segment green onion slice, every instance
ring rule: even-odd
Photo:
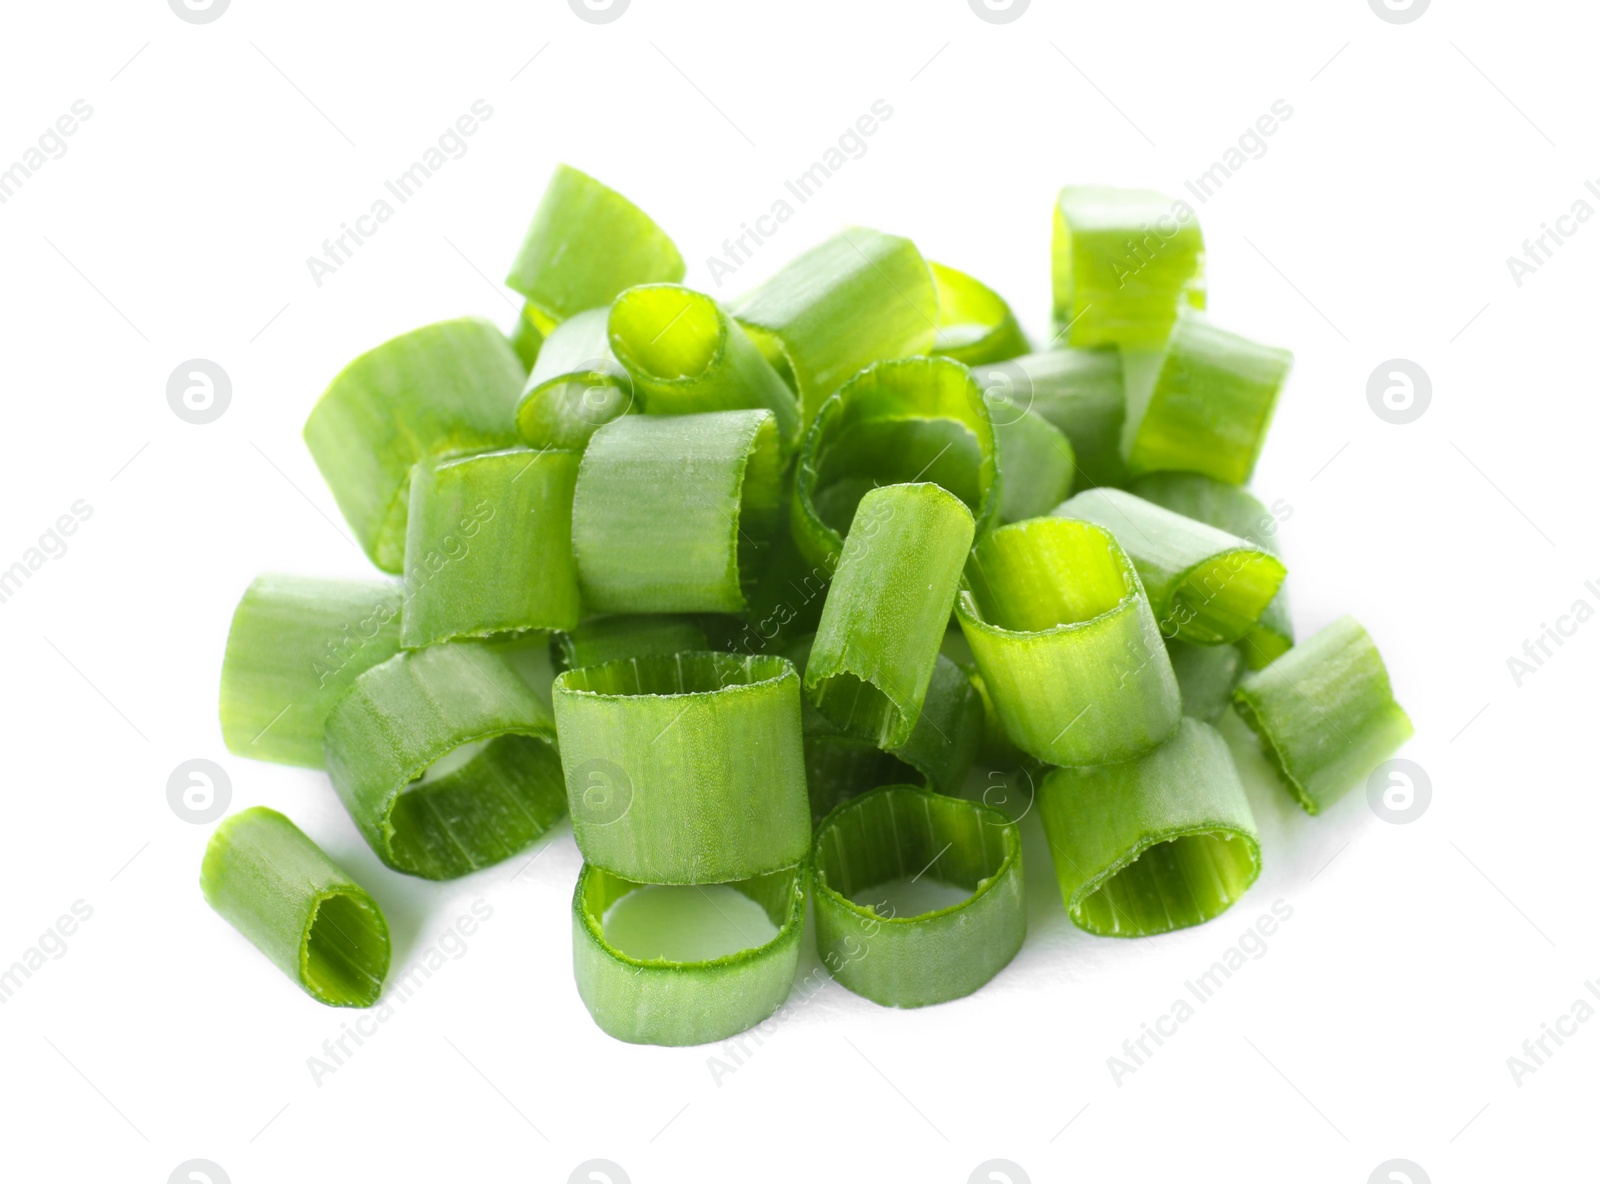
[[[1053,765],[1088,765],[1130,760],[1168,739],[1180,718],[1179,690],[1159,630],[1134,566],[1110,532],[1087,522],[1047,517],[1004,526],[979,541],[966,567],[966,584],[956,601],[957,617],[1006,734],[1023,752]]]
[[[680,281],[686,272],[683,259],[667,234],[631,201],[589,176],[566,165],[559,165],[547,186],[506,283],[526,298],[533,325],[547,336],[559,323],[582,311],[608,305],[622,291],[637,284]]]
[[[850,990],[884,1006],[919,1007],[960,998],[983,986],[1011,961],[1023,943],[1026,927],[1021,845],[1016,825],[997,811],[970,801],[937,795],[909,785],[885,785],[841,804],[819,826],[813,852],[814,891],[817,949],[834,978]],[[970,897],[950,906],[911,916],[894,916],[889,907],[862,903],[877,886],[923,877],[971,891]]]
[[[224,740],[230,752],[255,759],[316,768],[324,767],[323,730],[327,714],[362,672],[392,657],[400,648],[401,587],[397,581],[347,581],[264,574],[251,583],[236,608],[227,640],[221,676],[219,713]]]
[[[396,574],[402,570],[410,470],[420,459],[504,448],[516,443],[506,412],[514,403],[526,375],[507,338],[490,322],[469,318],[431,325],[390,340],[349,363],[320,397],[303,427],[305,442],[360,545],[379,569]]]
[[[607,911],[626,894],[645,886],[588,864],[580,872],[573,898],[574,973],[579,994],[597,1025],[610,1036],[629,1043],[680,1046],[715,1042],[749,1029],[772,1015],[787,999],[798,964],[809,868],[805,863],[729,885],[761,906],[777,932],[767,943],[714,959],[690,962],[635,958],[611,946],[602,929]]]
[[[939,309],[938,328],[932,352],[971,365],[999,361],[1027,353],[1029,345],[1009,305],[994,291],[973,277],[953,268],[930,261]]]
[[[330,1006],[367,1007],[378,1001],[391,958],[390,937],[384,914],[368,893],[353,881],[286,816],[259,805],[228,817],[215,829],[208,842],[202,863],[201,888],[208,904],[317,1001]]]
[[[1284,579],[1286,570],[1275,554],[1250,542],[1120,490],[1099,488],[1081,493],[1056,508],[1054,516],[1092,522],[1112,532],[1134,563],[1165,636],[1202,644],[1227,644],[1238,641],[1260,618]]]
[[[1038,792],[1039,812],[1050,847],[1063,902],[1074,925],[1101,936],[1144,937],[1200,924],[1224,913],[1254,882],[1260,871],[1260,845],[1252,812],[1223,737],[1208,725],[1186,717],[1168,743],[1135,761],[1092,768],[1058,769],[1047,775]]]
[[[963,502],[931,482],[883,486],[863,496],[826,599],[805,674],[806,695],[822,714],[843,729],[890,750],[908,743],[923,706],[974,531],[973,517]]]
[[[1031,411],[1059,429],[1070,440],[1075,460],[1074,488],[1127,484],[1127,469],[1121,452],[1126,405],[1121,354],[1115,349],[1056,349],[973,368],[974,377],[982,390],[996,428]]]
[[[515,412],[517,432],[529,446],[582,450],[598,427],[639,408],[630,376],[611,351],[607,329],[609,308],[596,308],[577,313],[560,324],[550,334],[533,365]]]
[[[1246,724],[1257,734],[1264,754],[1300,805],[1313,816],[1329,806],[1396,751],[1413,733],[1412,722],[1394,698],[1385,664],[1370,636],[1352,617],[1339,618],[1262,669],[1247,676],[1233,694],[1233,705]]]
[[[934,347],[940,306],[930,268],[911,240],[860,227],[844,231],[796,258],[740,302],[733,312],[800,397],[805,425],[810,423],[826,399],[857,371],[876,361],[926,353]]]
[[[554,709],[576,843],[588,863],[629,879],[652,884],[701,884],[739,880],[801,862],[809,848],[810,826],[800,714],[800,682],[792,664],[780,657],[691,652],[617,661],[563,672],[554,685]]]
[[[584,605],[593,612],[737,612],[744,609],[780,518],[781,467],[775,418],[768,411],[730,411],[670,417],[626,416],[597,430],[580,463],[573,512],[573,541]]]
[[[604,664],[615,660],[667,655],[710,648],[705,627],[693,618],[666,614],[633,614],[596,618],[583,622],[571,630],[554,633],[550,640],[551,659],[556,672]]]
[[[370,846],[388,867],[435,881],[455,878],[506,859],[541,837],[565,813],[565,792],[550,713],[516,669],[496,648],[482,642],[455,642],[402,653],[362,674],[328,717],[325,736],[327,767],[338,795]]]
[[[1239,680],[1245,662],[1240,649],[1232,646],[1214,645],[1200,645],[1178,640],[1168,640],[1168,652],[1180,690],[1183,715],[1214,725],[1229,705],[1232,692]]]
[[[412,475],[405,564],[406,601],[402,613],[401,643],[408,649],[443,641],[519,631],[573,628],[579,620],[578,584],[571,546],[572,499],[580,455],[574,451],[514,449],[462,458],[419,462]]]
[[[535,364],[546,337],[534,324],[529,307],[525,303],[517,318],[517,322],[508,336],[513,349],[522,363],[525,371],[531,371]]]
[[[1012,522],[1046,515],[1071,493],[1075,459],[1071,443],[1059,429],[1032,411],[1023,411],[1021,415],[996,418],[994,424],[996,455],[1002,488],[1002,522]]]
[[[948,358],[914,357],[876,363],[850,379],[817,415],[801,450],[790,508],[790,529],[804,556],[815,565],[833,567],[862,496],[874,486],[925,481],[935,483],[962,500],[975,517],[979,534],[998,524],[1003,504],[993,429],[983,395],[965,366]]]

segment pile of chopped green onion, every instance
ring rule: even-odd
[[[622,1041],[680,1046],[723,1039],[762,1022],[786,1002],[800,959],[809,901],[819,961],[843,987],[886,1007],[922,1007],[971,994],[1004,969],[1026,940],[1021,825],[1041,826],[1069,920],[1092,935],[1144,937],[1214,920],[1247,892],[1262,868],[1258,828],[1217,720],[1232,706],[1295,801],[1315,815],[1363,780],[1412,734],[1373,640],[1348,616],[1296,644],[1272,517],[1248,489],[1291,358],[1213,323],[1205,313],[1204,242],[1193,209],[1150,192],[1071,186],[1057,197],[1051,262],[1057,337],[1036,352],[997,293],[895,236],[855,227],[824,241],[731,306],[682,285],[684,258],[665,232],[629,200],[576,169],[557,169],[507,280],[527,301],[511,334],[477,318],[428,325],[369,350],[337,375],[308,416],[304,437],[353,534],[383,576],[353,582],[263,574],[243,593],[227,642],[219,695],[223,738],[235,754],[327,770],[335,793],[384,866],[409,876],[451,880],[511,858],[568,818],[584,863],[571,900],[575,985],[599,1028]],[[367,1007],[380,1000],[391,951],[381,907],[284,815],[259,806],[224,819],[210,839],[201,875],[207,902],[322,1004]],[[674,953],[613,925],[617,906],[686,887],[731,903],[759,932],[752,945]],[[1037,824],[991,807],[969,777],[981,753],[986,767],[1038,779]]]

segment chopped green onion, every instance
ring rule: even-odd
[[[226,818],[209,838],[202,865],[201,888],[208,904],[317,1001],[330,1006],[368,1007],[378,1001],[391,959],[390,938],[384,914],[368,893],[353,881],[286,816],[259,805]]]
[[[525,304],[519,313],[516,324],[508,337],[513,349],[522,363],[525,371],[531,371],[535,364],[540,351],[546,339],[545,335],[535,326],[529,307]]]
[[[397,581],[342,581],[267,574],[252,581],[235,610],[226,645],[219,697],[223,738],[230,752],[256,759],[316,768],[324,767],[323,731],[326,715],[362,672],[392,657],[400,648],[401,587]]]
[[[781,475],[776,420],[768,411],[729,411],[672,417],[625,416],[595,432],[580,464],[573,510],[573,541],[584,605],[593,612],[737,612],[743,610],[780,517]]]
[[[1253,815],[1223,737],[1208,725],[1185,718],[1169,742],[1135,761],[1092,768],[1058,769],[1048,774],[1039,790],[1039,810],[1063,900],[1072,923],[1101,936],[1145,937],[1203,923],[1225,912],[1254,882],[1260,871],[1260,846]]]
[[[302,433],[310,452],[361,546],[379,569],[396,574],[402,570],[410,470],[418,460],[509,447],[516,440],[506,415],[523,383],[525,371],[507,339],[493,324],[476,318],[429,325],[388,341],[351,362],[331,383],[309,415]]]
[[[800,681],[792,665],[784,658],[693,652],[617,661],[563,672],[554,683],[554,709],[575,837],[586,862],[628,879],[651,884],[715,883],[743,879],[801,862],[809,846],[810,824],[800,723]]]
[[[972,365],[1003,360],[1027,353],[1029,345],[1010,307],[998,294],[973,277],[953,268],[931,261],[929,265],[935,285],[939,313],[938,326],[933,352]]]
[[[547,336],[559,323],[580,312],[607,305],[624,290],[637,284],[681,281],[685,272],[684,261],[669,237],[646,214],[625,197],[576,169],[560,164],[551,178],[507,280],[508,286],[525,296],[534,326]]]
[[[1233,703],[1239,715],[1258,736],[1264,754],[1300,805],[1312,816],[1327,808],[1393,753],[1413,734],[1412,722],[1394,698],[1386,667],[1371,637],[1352,617],[1342,617],[1291,649],[1263,669],[1247,676],[1233,694]]]
[[[512,665],[494,648],[481,642],[455,642],[402,653],[362,674],[328,717],[325,736],[327,765],[335,789],[367,842],[384,863],[395,870],[430,879],[452,879],[506,859],[541,837],[565,812],[564,787],[550,712]]]
[[[818,828],[813,855],[817,948],[829,971],[846,988],[886,1007],[920,1007],[966,996],[984,985],[1011,961],[1023,943],[1026,927],[1021,845],[1016,825],[987,807],[905,785],[887,785],[842,803]],[[889,904],[866,904],[873,890],[898,880],[923,878],[969,891],[959,903],[914,915],[896,916]]]
[[[571,543],[572,500],[579,459],[578,452],[515,449],[462,458],[419,462],[413,473],[405,562],[406,601],[402,614],[401,644],[412,649],[442,641],[529,630],[574,628],[579,618],[578,585]]]
[[[630,376],[611,352],[607,329],[609,308],[596,308],[577,313],[560,324],[550,334],[533,365],[515,413],[518,434],[529,446],[582,450],[598,427],[639,408]]]
[[[690,618],[663,614],[637,614],[596,618],[582,623],[568,631],[554,633],[550,640],[550,651],[556,672],[599,665],[621,659],[650,657],[710,648],[704,626]]]
[[[957,617],[1007,736],[1025,753],[1055,765],[1087,765],[1130,760],[1168,739],[1180,717],[1179,692],[1158,626],[1132,562],[1109,532],[1090,523],[1047,517],[1004,526],[979,541],[966,567],[967,586],[956,599]]]
[[[1121,449],[1126,405],[1121,355],[1114,349],[1085,350],[1057,349],[972,368],[975,381],[980,385],[996,428],[1030,410],[1060,430],[1072,445],[1075,461],[1073,488],[1126,484],[1127,472]]]
[[[1174,639],[1167,642],[1167,649],[1180,690],[1183,715],[1214,725],[1229,705],[1232,692],[1239,679],[1243,665],[1243,656],[1238,647],[1221,645],[1199,645]]]
[[[1060,430],[1032,411],[1023,411],[1019,416],[996,417],[994,424],[996,455],[1002,489],[1002,522],[1012,522],[1046,515],[1071,493],[1075,461],[1072,445]]]
[[[1134,563],[1165,636],[1202,644],[1228,644],[1239,640],[1258,620],[1283,581],[1286,570],[1277,556],[1242,539],[1121,490],[1098,488],[1081,493],[1056,508],[1054,516],[1092,522],[1112,532]]]

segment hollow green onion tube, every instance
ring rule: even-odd
[[[235,610],[226,645],[220,683],[219,712],[224,741],[231,752],[255,759],[316,768],[324,767],[323,730],[327,714],[361,673],[398,653],[403,594],[397,581],[344,581],[264,574],[251,583]]]
[[[734,314],[799,395],[805,425],[812,421],[825,400],[858,370],[880,360],[927,353],[934,346],[939,316],[938,300],[930,268],[911,240],[864,228],[849,228],[798,257],[736,304]]]
[[[597,428],[639,408],[631,377],[611,352],[607,330],[609,308],[596,308],[577,313],[552,330],[532,367],[515,412],[516,429],[521,439],[532,447],[582,450]]]
[[[1071,492],[1075,461],[1071,443],[1061,431],[1040,416],[1025,410],[1020,416],[997,418],[994,423],[996,455],[1002,486],[1002,522],[1012,522],[1046,515]]]
[[[608,319],[610,349],[631,377],[648,413],[666,415],[741,409],[768,409],[776,416],[780,438],[789,446],[797,440],[801,412],[796,397],[745,332],[709,296],[675,284],[651,284],[627,289],[612,305]]]
[[[1243,668],[1243,656],[1237,647],[1220,645],[1201,645],[1169,639],[1167,649],[1180,690],[1183,715],[1213,725],[1227,708]]]
[[[818,412],[801,449],[789,511],[791,533],[805,558],[815,565],[830,567],[837,561],[861,496],[874,486],[925,481],[937,484],[964,502],[976,520],[979,535],[999,522],[1002,506],[1001,485],[993,430],[983,395],[965,366],[948,358],[914,357],[877,363],[857,374]]]
[[[921,712],[973,534],[973,517],[961,501],[932,483],[881,486],[864,496],[826,598],[805,675],[805,691],[812,704],[833,723],[888,750],[908,742]]]
[[[456,642],[402,653],[362,674],[328,717],[325,738],[327,767],[338,795],[366,840],[387,867],[435,881],[455,878],[509,858],[544,834],[565,812],[565,795],[551,715],[529,685],[494,647],[480,642]]]
[[[617,660],[667,655],[709,649],[705,627],[692,618],[662,614],[637,614],[596,618],[582,623],[570,630],[553,634],[550,640],[551,659],[557,673],[567,670],[600,665]]]
[[[1057,197],[1052,240],[1052,274],[1055,319],[1068,345],[1080,348],[1107,345],[1158,347],[1167,337],[1181,304],[1205,308],[1203,239],[1197,216],[1190,204],[1150,191],[1094,186],[1065,187]]]
[[[981,388],[996,429],[1031,410],[1066,435],[1073,448],[1075,463],[1074,488],[1127,484],[1127,469],[1121,452],[1126,405],[1121,354],[1115,349],[1054,349],[993,364],[972,366],[974,378]]]
[[[1006,734],[1016,746],[1037,759],[1056,765],[1088,765],[1130,760],[1156,747],[1170,736],[1180,716],[1179,689],[1159,629],[1134,566],[1110,532],[1087,522],[1045,517],[1003,527],[978,542],[966,566],[966,586],[956,598],[957,617]]]
[[[716,959],[692,962],[634,958],[608,944],[602,927],[607,910],[625,895],[643,885],[586,864],[579,875],[573,899],[574,973],[579,994],[597,1025],[610,1036],[628,1043],[679,1046],[715,1042],[749,1029],[776,1012],[788,996],[797,966],[804,920],[808,870],[803,864],[729,885],[760,905],[778,931],[767,943]]]
[[[781,465],[775,419],[768,411],[731,411],[671,417],[625,416],[598,430],[582,456],[574,499],[572,536],[584,606],[594,612],[737,612],[744,609],[780,518]]]
[[[546,340],[545,336],[533,323],[528,306],[524,304],[508,337],[514,351],[523,365],[524,371],[531,371],[536,362],[540,350]]]
[[[685,265],[677,249],[661,228],[628,199],[578,170],[560,164],[552,176],[507,279],[507,285],[526,297],[533,325],[547,336],[559,323],[579,312],[607,305],[624,290],[638,284],[659,282],[676,283],[684,277]]]
[[[1080,493],[1055,509],[1054,516],[1092,522],[1112,532],[1135,565],[1164,635],[1199,644],[1228,644],[1239,640],[1260,618],[1284,579],[1287,570],[1276,556],[1250,542],[1120,490],[1098,488]]]
[[[995,292],[973,277],[953,268],[930,261],[939,309],[938,328],[932,352],[971,365],[1003,360],[1027,353],[1028,343],[1009,305]]]
[[[359,544],[379,569],[396,574],[402,569],[410,471],[424,457],[453,455],[507,447],[516,442],[507,414],[523,384],[525,371],[506,337],[493,324],[476,318],[429,325],[388,341],[351,362],[332,382],[314,407],[303,428],[304,440]]]
[[[1039,790],[1038,805],[1065,907],[1074,925],[1101,936],[1145,937],[1203,923],[1225,912],[1254,882],[1260,871],[1260,845],[1252,812],[1223,737],[1208,725],[1186,717],[1168,743],[1135,761],[1091,768],[1057,769],[1046,776]]]
[[[1281,514],[1285,519],[1293,510],[1280,501],[1270,510],[1246,489],[1196,473],[1162,472],[1142,476],[1131,485],[1132,492],[1156,504],[1252,542],[1264,550],[1279,554],[1276,538]],[[1286,580],[1255,624],[1245,634],[1238,644],[1250,669],[1260,669],[1291,647],[1295,641]]]
[[[443,641],[511,632],[574,628],[580,616],[577,577],[571,546],[572,501],[579,460],[577,452],[519,448],[462,458],[419,462],[412,476],[405,565],[406,600],[402,613],[401,642],[408,650]]]
[[[554,684],[553,702],[575,838],[586,862],[628,879],[655,884],[700,884],[741,880],[802,861],[809,846],[810,827],[800,715],[800,681],[791,663],[780,657],[691,652],[619,661],[562,672]]]
[[[906,784],[880,787],[839,805],[819,826],[812,854],[817,950],[836,979],[852,991],[887,1007],[921,1007],[965,996],[983,986],[1011,961],[1023,943],[1026,927],[1021,845],[1016,825],[996,811],[969,801],[937,795]],[[970,890],[973,895],[957,904],[913,916],[887,915],[859,901],[878,885],[921,876]]]
[[[1262,669],[1247,676],[1233,693],[1234,708],[1260,740],[1262,751],[1299,804],[1312,816],[1327,808],[1398,749],[1413,733],[1412,722],[1394,698],[1385,663],[1368,633],[1348,615],[1333,622]]]
[[[380,907],[286,816],[259,805],[228,817],[215,829],[205,849],[200,882],[207,903],[312,997],[328,1006],[367,1007],[378,1001],[391,959],[390,935]]]

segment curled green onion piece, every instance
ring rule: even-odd
[[[1238,681],[1243,667],[1243,656],[1237,647],[1218,645],[1200,645],[1177,640],[1168,640],[1167,649],[1180,690],[1183,715],[1214,725],[1229,705],[1232,692]]]
[[[988,365],[973,366],[973,374],[982,391],[997,430],[1030,410],[1060,430],[1072,445],[1075,462],[1074,488],[1127,484],[1127,469],[1121,452],[1126,405],[1121,354],[1115,349],[1054,349]]]
[[[1158,348],[1167,337],[1181,304],[1205,308],[1203,236],[1193,207],[1154,192],[1098,186],[1065,187],[1057,198],[1052,240],[1052,276],[1055,320],[1065,335],[1066,344],[1076,347],[1114,345]]]
[[[1165,470],[1198,472],[1238,486],[1248,482],[1262,448],[1280,391],[1293,361],[1290,351],[1262,345],[1221,329],[1199,314],[1191,312],[1179,317],[1159,363],[1142,358],[1127,373],[1128,418],[1125,428],[1124,453],[1132,475]]]
[[[840,728],[892,750],[909,741],[923,706],[974,530],[972,515],[961,501],[933,483],[888,485],[870,491],[863,497],[824,605],[805,675],[806,695],[820,712]]]
[[[631,288],[616,299],[609,313],[608,328],[611,351],[631,377],[648,413],[662,415],[763,408],[775,414],[781,439],[791,446],[798,434],[800,413],[796,397],[743,330],[709,296],[675,284],[653,284]]]
[[[953,268],[930,261],[929,266],[934,280],[939,310],[938,328],[932,352],[971,365],[1003,360],[1027,353],[1028,343],[1009,305],[994,291],[973,277]]]
[[[1259,619],[1283,581],[1286,570],[1276,555],[1249,542],[1120,490],[1098,488],[1081,493],[1056,508],[1054,516],[1092,522],[1112,532],[1134,563],[1165,636],[1202,644],[1228,644],[1239,640]]]
[[[531,371],[535,364],[539,353],[546,339],[545,335],[535,326],[528,306],[525,303],[517,318],[517,322],[508,336],[513,349],[522,363],[525,371]]]
[[[646,214],[625,197],[576,169],[561,164],[552,176],[507,279],[508,286],[526,297],[533,325],[547,336],[559,323],[584,310],[606,306],[625,289],[641,283],[677,283],[685,274],[684,261],[669,237]]]
[[[1071,492],[1075,461],[1072,445],[1060,430],[1032,411],[1024,411],[1021,415],[996,418],[994,424],[996,455],[1002,486],[1002,522],[1012,522],[1046,515]]]
[[[390,340],[349,363],[320,397],[303,427],[305,442],[361,547],[381,570],[397,574],[402,570],[410,470],[420,459],[504,448],[516,443],[506,412],[515,401],[526,374],[508,339],[490,322],[469,318],[431,325]]]
[[[462,458],[420,462],[413,472],[405,560],[406,601],[402,613],[401,644],[412,649],[442,641],[511,632],[573,628],[579,619],[578,585],[571,547],[572,500],[580,454],[556,449],[537,452],[519,448]]]
[[[1074,925],[1101,936],[1144,937],[1200,924],[1219,916],[1241,897],[1260,873],[1260,845],[1252,812],[1223,737],[1208,725],[1185,718],[1169,742],[1135,761],[1091,768],[1056,769],[1040,785],[1038,804],[1064,904]]]
[[[220,683],[219,712],[224,740],[230,751],[249,758],[316,768],[324,767],[323,730],[327,714],[360,673],[398,653],[403,592],[397,581],[344,581],[264,574],[251,583],[235,610],[227,641]]]
[[[1293,796],[1313,816],[1329,806],[1397,750],[1414,733],[1410,718],[1395,700],[1385,664],[1370,636],[1351,616],[1338,619],[1241,682],[1232,699],[1240,718],[1258,735],[1263,752]]]
[[[663,614],[637,614],[596,618],[582,623],[570,630],[553,634],[550,640],[550,652],[556,672],[603,664],[621,659],[649,657],[710,648],[705,627],[692,618]]]
[[[587,864],[580,873],[573,898],[574,973],[579,994],[599,1028],[615,1038],[630,1043],[681,1046],[719,1041],[758,1024],[777,1010],[788,996],[798,963],[808,876],[805,863],[728,885],[759,904],[778,931],[767,943],[711,960],[691,962],[634,958],[609,944],[602,929],[606,913],[619,899],[643,885]]]
[[[554,708],[575,838],[587,862],[628,879],[655,884],[700,884],[739,880],[801,862],[809,846],[810,824],[801,733],[799,678],[790,662],[779,657],[692,652],[619,661],[562,672],[554,686]]]
[[[492,646],[478,642],[456,642],[405,652],[362,674],[328,717],[325,736],[327,767],[339,797],[378,858],[395,870],[434,880],[455,878],[506,859],[542,836],[565,813],[565,793],[550,712],[514,667]]]
[[[552,330],[533,365],[515,413],[517,432],[529,446],[582,450],[598,427],[639,408],[630,376],[611,352],[607,330],[609,308],[596,308],[577,313]]]
[[[768,411],[731,411],[671,417],[627,416],[597,430],[580,464],[573,510],[573,541],[584,605],[594,612],[737,612],[744,609],[780,518],[781,467],[775,419]]]
[[[934,345],[939,315],[938,300],[930,268],[911,240],[860,227],[844,231],[795,259],[741,301],[733,312],[800,397],[805,425],[810,423],[826,399],[857,371],[876,361],[927,353]]]
[[[228,817],[215,829],[205,849],[200,882],[207,903],[312,997],[328,1006],[367,1007],[378,1001],[391,959],[390,936],[383,913],[367,892],[353,881],[285,815],[259,805]]]
[[[957,596],[957,617],[1006,734],[1023,752],[1053,765],[1088,765],[1129,760],[1151,750],[1170,736],[1180,716],[1179,690],[1158,627],[1132,562],[1108,531],[1086,522],[1047,517],[1005,526],[980,540],[966,566],[966,588]]]
[[[972,802],[938,795],[907,785],[887,785],[840,804],[819,826],[812,856],[817,948],[831,974],[850,990],[884,1006],[919,1007],[961,998],[983,986],[1011,961],[1023,943],[1026,927],[1021,845],[1016,825],[998,812]],[[923,877],[969,890],[973,895],[953,905],[912,916],[897,916],[858,902],[880,884]]]
[[[790,530],[806,559],[815,565],[833,567],[862,495],[875,486],[923,481],[935,483],[964,502],[975,518],[979,535],[1000,521],[1001,487],[993,429],[983,397],[966,366],[947,358],[915,357],[876,363],[849,380],[818,414],[802,446],[790,508]]]

